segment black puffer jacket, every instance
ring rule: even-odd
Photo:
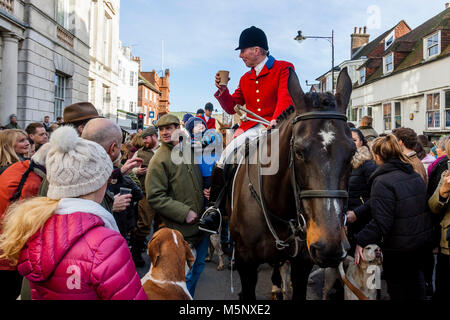
[[[363,247],[373,243],[378,244],[386,251],[413,251],[430,246],[431,234],[432,230],[430,213],[426,209],[427,198],[426,193],[426,186],[422,178],[414,171],[412,166],[397,159],[391,159],[376,170],[371,177],[372,185],[370,201],[372,220],[363,230],[356,235],[357,244]]]

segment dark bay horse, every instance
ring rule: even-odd
[[[316,93],[304,94],[294,71],[290,70],[288,89],[294,104],[278,118],[279,147],[278,154],[271,154],[271,143],[278,143],[274,137],[275,130],[271,130],[263,140],[260,137],[257,152],[250,152],[238,167],[233,183],[232,201],[227,204],[227,210],[231,211],[230,230],[235,246],[236,267],[239,273],[242,286],[241,299],[254,301],[258,266],[263,263],[278,265],[280,261],[291,260],[291,276],[293,287],[293,299],[305,299],[308,276],[314,263],[322,267],[335,267],[346,257],[346,251],[349,247],[344,228],[348,178],[351,170],[351,160],[356,148],[346,121],[345,115],[352,88],[346,67],[339,75],[336,96],[329,93]],[[278,160],[278,171],[272,174],[261,174],[264,165],[256,158],[256,162],[251,163],[250,158],[258,157],[258,151],[269,156],[271,163]]]

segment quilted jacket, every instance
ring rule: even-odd
[[[43,228],[30,238],[21,252],[18,265],[18,272],[30,281],[32,300],[147,300],[133,262],[126,241],[118,232],[106,227],[103,219],[97,215],[83,212],[75,212],[70,214],[55,214],[46,222]]]

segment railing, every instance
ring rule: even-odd
[[[71,33],[67,31],[63,28],[58,25],[57,28],[57,35],[58,39],[70,46],[73,47],[74,45],[74,37]]]
[[[8,12],[8,13],[12,14],[14,10],[14,0],[0,0],[0,9],[1,9]]]

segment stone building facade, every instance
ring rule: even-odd
[[[17,114],[20,126],[25,127],[28,123],[36,121],[43,121],[44,116],[49,115],[52,121],[62,114],[64,107],[73,103],[88,100],[89,44],[89,13],[90,5],[88,1],[80,0],[0,0],[1,63],[0,104],[0,121],[2,125],[6,123],[10,114]]]
[[[91,26],[90,31],[90,49],[89,88],[89,101],[94,104],[100,114],[117,122],[117,111],[119,73],[118,61],[120,53],[119,31],[120,11],[120,0],[114,0],[108,1],[102,0],[85,1],[90,3],[90,14],[89,18]]]

